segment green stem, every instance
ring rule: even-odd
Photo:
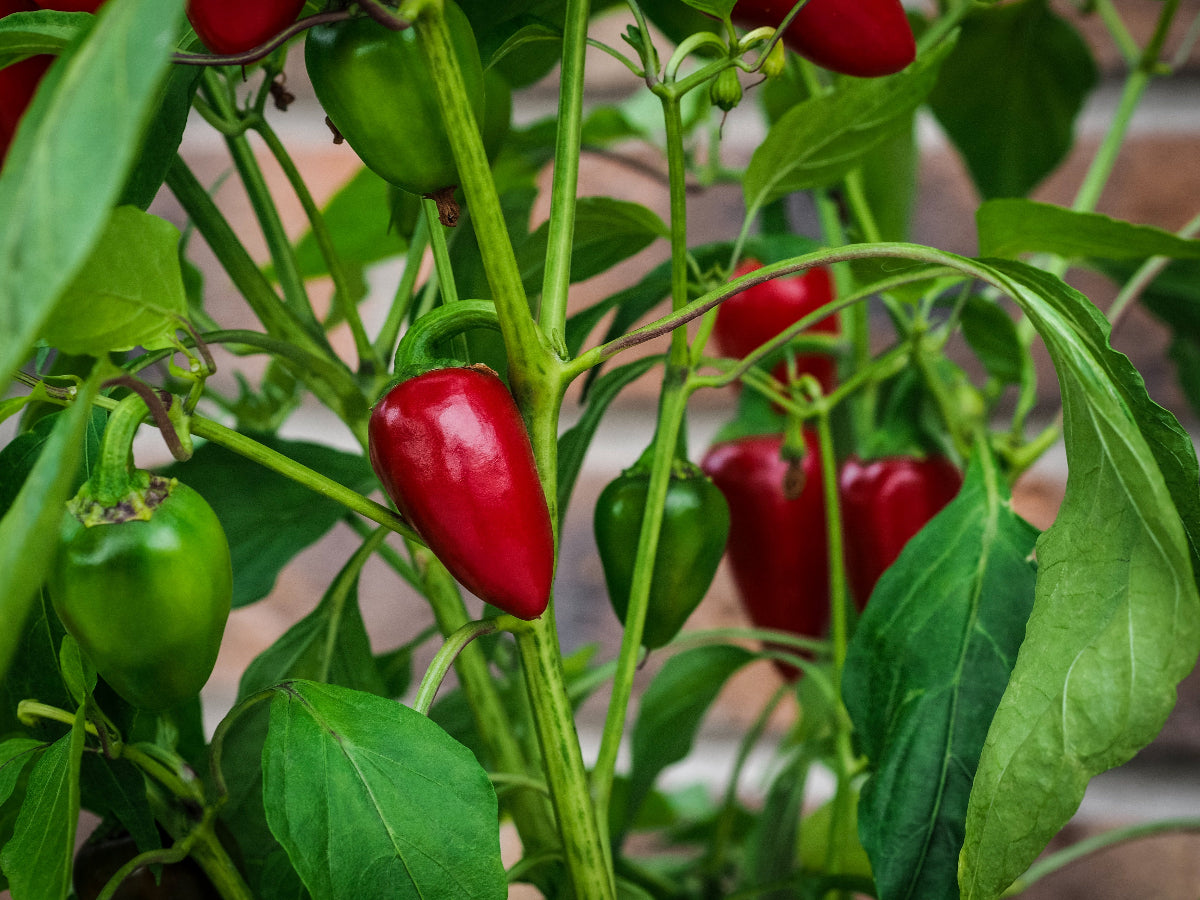
[[[529,770],[528,760],[514,732],[511,714],[499,693],[482,649],[475,645],[468,645],[456,656],[455,667],[466,699],[490,759],[492,770],[515,776],[526,775]],[[440,632],[445,636],[451,635],[468,624],[470,620],[457,585],[442,564],[427,548],[409,540],[409,551],[414,561],[420,590],[429,601]],[[557,842],[551,811],[542,797],[522,791],[507,802],[526,850],[554,846]]]
[[[565,679],[553,616],[553,606],[541,618],[532,621],[530,628],[517,634],[517,646],[529,686],[529,695],[544,761],[546,778],[558,823],[563,852],[576,900],[615,900],[616,888],[609,857],[608,838],[601,833],[589,789],[570,699],[565,688]]]
[[[660,92],[666,135],[670,213],[672,310],[678,310],[687,304],[688,297],[688,258],[687,235],[686,164],[683,141],[682,113],[678,96],[667,85]],[[689,356],[686,333],[682,328],[672,332],[668,366],[687,366]]]
[[[415,532],[392,510],[260,443],[212,420],[197,415],[192,421],[192,431],[195,436],[202,437],[305,486],[316,493],[335,501],[352,511],[407,538],[419,540]]]
[[[456,281],[450,259],[449,250],[445,235],[445,227],[440,224],[436,200],[427,197],[422,200],[423,217],[429,234],[442,303],[446,305],[457,303],[459,299]],[[470,354],[465,335],[460,332],[454,338],[454,356],[466,363],[470,361]]]
[[[448,636],[430,664],[418,688],[412,707],[416,711],[427,716],[433,701],[443,681],[459,655],[466,646],[479,637],[494,633],[501,627],[497,619],[489,619],[465,624]]]
[[[545,368],[542,359],[549,353],[543,347],[540,333],[532,317],[524,287],[478,127],[452,46],[441,4],[435,0],[422,3],[413,23],[421,50],[430,71],[462,186],[477,239],[483,265],[499,317],[518,404],[525,409],[525,396],[538,390],[528,383],[537,380],[535,373]],[[400,12],[405,16],[408,6],[418,6],[417,0],[411,0]]]
[[[1191,832],[1200,831],[1200,818],[1189,817],[1155,821],[1117,828],[1085,839],[1052,854],[1032,865],[1005,893],[1006,897],[1022,893],[1044,877],[1086,856],[1114,845],[1172,832]]]
[[[92,499],[103,506],[113,506],[121,502],[137,487],[132,460],[132,441],[147,413],[147,406],[139,394],[132,393],[119,402],[110,415],[105,430],[97,467],[90,479],[90,494]]]
[[[244,132],[240,131],[223,135],[265,239],[286,302],[313,335],[323,335],[306,292],[292,245],[285,231],[262,171]],[[212,68],[205,68],[201,83],[208,100],[218,115],[231,122],[242,118],[235,107],[231,92],[225,79]]]
[[[1144,262],[1130,279],[1121,289],[1107,312],[1107,318],[1114,327],[1129,307],[1172,260],[1166,257],[1152,257]],[[1200,216],[1196,216],[1177,232],[1178,237],[1190,238],[1200,231]]]
[[[564,333],[571,265],[582,130],[584,78],[590,0],[566,0],[565,20],[568,30],[563,37],[563,52],[559,76],[560,86],[546,261],[543,281],[540,322],[543,333],[551,335]]]
[[[307,217],[313,237],[328,269],[334,288],[334,297],[352,334],[361,369],[370,372],[378,371],[382,361],[373,348],[367,335],[351,288],[346,270],[321,211],[286,148],[265,118],[256,117],[252,125],[253,130],[263,139],[287,178]],[[289,258],[295,259],[289,242]],[[297,265],[297,277],[301,277]]]
[[[686,382],[670,373],[664,383],[646,498],[620,652],[599,752],[592,776],[592,792],[602,824],[607,822],[618,752],[624,731],[637,668],[641,657],[641,647],[657,550],[672,467],[688,397]]]
[[[400,331],[408,315],[415,297],[415,287],[420,271],[422,258],[429,242],[429,233],[422,216],[418,220],[406,254],[403,272],[395,292],[384,324],[376,338],[374,347],[378,357],[388,362],[393,355]]]

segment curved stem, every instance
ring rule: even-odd
[[[419,217],[405,257],[404,268],[385,321],[376,338],[374,346],[376,354],[386,363],[393,355],[400,332],[411,308],[415,295],[415,287],[420,271],[422,259],[429,242],[429,233],[424,221],[424,217]]]
[[[412,705],[413,709],[427,716],[433,701],[445,677],[463,649],[474,640],[485,635],[494,633],[502,627],[497,619],[489,619],[481,621],[468,622],[447,637],[428,667],[419,687]]]

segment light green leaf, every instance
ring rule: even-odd
[[[91,27],[94,17],[85,13],[66,13],[37,10],[32,12],[20,12],[10,13],[0,18],[0,67],[9,65],[21,59],[40,54],[59,54],[74,40]]]
[[[123,188],[151,113],[156,108],[182,12],[183,0],[109,0],[88,36],[52,66],[25,115],[0,174],[0,335],[0,374],[15,371],[25,358],[63,290],[77,273],[107,224],[113,204]]]
[[[752,156],[742,184],[747,208],[754,211],[792,192],[831,185],[862,164],[865,157],[877,147],[911,127],[913,114],[933,87],[943,60],[955,44],[948,39],[902,72],[885,78],[847,80],[835,91],[796,104],[775,123]]]
[[[55,543],[45,536],[57,534],[67,501],[73,490],[73,480],[83,454],[85,432],[91,421],[91,403],[97,391],[97,381],[93,379],[80,389],[73,406],[58,418],[51,434],[11,505],[0,520],[0,620],[6,624],[0,630],[0,677],[6,673],[24,633],[24,625],[32,600],[40,588],[54,557]]]
[[[1171,416],[1147,398],[1139,373],[1108,345],[1108,326],[1087,299],[1052,276],[1018,263],[991,264],[993,280],[1016,298],[1045,342],[1056,367],[1062,391],[1064,433],[1069,471],[1064,501],[1054,525],[1039,539],[1036,550],[1039,570],[1034,606],[1013,674],[989,730],[971,796],[958,878],[963,898],[995,899],[1020,875],[1076,811],[1090,777],[1125,762],[1157,735],[1175,702],[1175,685],[1194,668],[1200,647],[1200,603],[1193,568],[1198,523],[1197,462],[1189,438]]]
[[[76,715],[72,730],[44,751],[33,766],[13,837],[0,852],[0,868],[8,878],[11,892],[17,900],[66,900],[71,890],[71,873],[76,831],[80,810],[79,772],[84,742],[84,712],[82,706]]]
[[[264,796],[268,822],[315,900],[356,897],[418,898],[422,900],[506,897],[507,884],[500,858],[497,800],[489,779],[472,754],[426,717],[398,703],[344,688],[298,681],[282,685],[271,701],[270,726],[263,752]]]
[[[72,354],[97,356],[138,346],[154,349],[172,346],[179,319],[188,312],[178,252],[180,234],[173,224],[131,206],[118,206],[90,256],[58,302],[39,335],[50,345]]]
[[[1200,241],[1181,238],[1163,229],[1131,223],[1095,213],[1079,212],[1050,204],[1018,199],[996,199],[982,204],[976,214],[981,256],[1016,259],[1022,253],[1049,253],[1070,259],[1089,257],[1113,260],[1141,259],[1158,256],[1200,260]]]
[[[849,646],[843,678],[843,696],[862,749],[870,759],[872,774],[861,790],[858,833],[868,853],[880,898],[952,897],[956,889],[957,864],[972,779],[991,719],[1009,678],[1033,600],[1034,568],[1029,562],[1037,532],[1013,513],[1007,488],[990,456],[976,458],[957,497],[907,544],[897,561],[881,577]]]

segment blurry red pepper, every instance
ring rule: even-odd
[[[834,293],[832,280],[827,269],[816,267],[793,277],[780,277],[746,289],[724,301],[719,308],[713,334],[720,352],[727,356],[741,358],[807,315],[832,300]],[[826,393],[832,390],[836,381],[836,364],[832,356],[815,354],[796,357],[797,374],[810,374],[817,379]],[[816,323],[809,331],[833,334],[840,332],[837,316],[829,316]],[[734,272],[736,278],[763,267],[758,261],[750,259],[742,262]],[[776,378],[786,381],[786,364],[781,364],[772,371]]]
[[[29,104],[43,75],[53,60],[53,56],[44,54],[27,58],[0,69],[0,165],[6,155],[22,115]],[[39,8],[26,0],[0,0],[0,18],[15,13],[35,10]]]
[[[37,4],[39,8],[52,10],[86,12],[96,13],[106,0],[38,0]]]
[[[810,0],[801,9],[784,34],[784,44],[796,53],[831,71],[862,77],[876,77],[895,73],[906,67],[916,58],[915,40],[900,0]],[[733,11],[733,20],[742,25],[778,27],[795,4],[794,0],[739,0]]]
[[[553,577],[554,545],[550,516],[527,431],[511,394],[496,373],[484,366],[438,368],[408,379],[393,387],[373,408],[369,424],[369,452],[371,464],[397,508],[456,579],[471,592],[504,611],[524,619],[537,618],[547,607]]]
[[[304,0],[258,0],[251,2],[244,0],[189,0],[186,9],[187,17],[200,39],[209,50],[221,55],[232,55],[256,48],[292,24],[304,6]]]
[[[859,609],[865,605],[882,573],[893,564],[908,541],[958,493],[963,481],[962,472],[945,457],[935,455],[920,459],[907,456],[888,457],[866,461],[851,456],[843,465],[839,479],[839,491],[845,539],[845,559],[849,584]]]
[[[778,434],[749,437],[713,445],[700,464],[724,494],[730,509],[730,533],[726,551],[739,597],[751,620],[760,627],[782,630],[813,638],[823,638],[829,623],[829,579],[825,505],[821,482],[818,440],[813,432],[805,432],[806,455],[799,464],[803,478],[795,497],[785,495],[785,481],[791,483],[797,473],[789,473],[790,463],[781,456],[783,436]]]

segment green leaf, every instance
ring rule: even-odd
[[[21,124],[0,174],[0,335],[0,373],[14,372],[25,358],[60,295],[85,262],[108,221],[112,207],[126,181],[167,71],[183,4],[181,0],[110,0],[85,39],[52,65]]]
[[[963,21],[956,49],[943,64],[941,76],[928,101],[936,118],[962,156],[975,183],[984,198],[1024,196],[1059,164],[1074,142],[1074,121],[1097,80],[1096,66],[1089,48],[1072,25],[1052,12],[1046,0],[1024,0],[977,9]]]
[[[161,840],[148,799],[146,778],[138,767],[124,759],[109,760],[100,754],[88,753],[83,756],[81,768],[81,793],[84,807],[109,819],[115,819],[128,831],[142,851],[161,848]]]
[[[862,164],[868,153],[911,127],[913,114],[934,85],[942,62],[953,46],[953,40],[947,40],[902,72],[885,78],[847,80],[835,91],[802,102],[792,107],[774,124],[752,156],[742,184],[747,208],[754,211],[787,194],[802,190],[831,185]]]
[[[268,821],[315,900],[351,897],[438,898],[504,898],[508,891],[500,856],[496,798],[488,777],[472,754],[426,717],[393,701],[339,687],[299,681],[283,685],[271,701],[270,726],[263,753],[264,796]]]
[[[669,231],[659,216],[641,204],[604,197],[582,197],[577,200],[572,251],[571,283],[577,283],[605,271],[646,248],[657,239],[669,237]],[[531,293],[541,293],[549,224],[545,222],[517,249],[523,282]]]
[[[678,653],[667,661],[642,696],[631,740],[632,761],[629,777],[629,790],[625,829],[635,817],[662,770],[688,756],[703,718],[730,677],[756,657],[754,653],[736,645],[719,644],[699,647]]]
[[[981,256],[1015,259],[1022,253],[1049,253],[1070,259],[1089,257],[1117,260],[1139,260],[1155,256],[1191,259],[1200,259],[1200,240],[1188,240],[1156,227],[1135,224],[1091,212],[1078,212],[1050,204],[1018,199],[996,199],[982,204],[976,214]]]
[[[83,452],[87,427],[91,421],[91,403],[96,393],[96,380],[92,379],[80,388],[72,407],[54,420],[50,436],[0,521],[0,620],[6,624],[0,630],[0,676],[6,674],[25,632],[23,627],[31,604],[52,564],[56,545],[45,536],[57,534]]]
[[[200,66],[172,66],[160,94],[158,107],[151,119],[137,161],[133,166],[119,202],[146,210],[155,199],[180,146],[191,109],[192,100],[202,72]]]
[[[586,454],[601,420],[608,407],[622,390],[662,361],[660,356],[647,356],[619,367],[597,379],[589,389],[587,407],[578,422],[559,437],[558,468],[558,509],[561,516],[565,516],[572,492]]]
[[[66,900],[71,890],[71,872],[76,830],[80,810],[79,769],[84,743],[85,717],[82,706],[76,715],[72,730],[43,752],[31,771],[24,801],[17,819],[13,838],[0,851],[0,868],[8,878],[11,892],[19,900]]]
[[[99,357],[111,351],[128,350],[138,345],[155,350],[172,346],[180,318],[188,312],[178,252],[179,233],[173,224],[128,205],[117,208],[83,268],[79,271],[42,327],[40,338],[62,351]]]
[[[16,12],[7,14],[0,18],[0,68],[30,56],[44,54],[58,55],[91,27],[95,17],[85,13],[66,13],[37,10],[30,12]]]
[[[190,461],[173,464],[163,472],[197,490],[217,513],[229,540],[234,574],[233,606],[240,607],[261,599],[270,592],[280,571],[295,555],[327,533],[346,511],[339,503],[317,495],[303,485],[212,443],[198,446]],[[252,435],[257,441],[353,489],[366,494],[378,485],[364,457],[314,443],[283,440],[269,435]]]
[[[319,604],[313,611],[290,628],[282,637],[250,663],[241,677],[238,696],[240,700],[262,689],[290,678],[335,684],[383,696],[388,696],[373,655],[358,601],[358,582],[362,567],[388,533],[382,528],[364,542],[335,578]]]
[[[1065,497],[1056,521],[1036,544],[1039,569],[1034,606],[1012,676],[989,730],[970,799],[959,878],[963,898],[996,898],[1020,875],[1076,811],[1090,777],[1129,759],[1156,736],[1175,702],[1175,685],[1194,668],[1200,648],[1200,603],[1194,573],[1200,505],[1197,462],[1190,440],[1171,415],[1148,399],[1140,374],[1108,344],[1108,325],[1087,299],[1052,276],[1018,263],[995,263],[990,267],[999,283],[1019,302],[1045,342],[1058,373],[1064,403],[1063,424],[1069,470]]]
[[[968,798],[988,727],[1014,664],[1033,599],[1035,570],[1030,560],[1037,532],[1012,512],[1007,487],[991,458],[976,458],[957,497],[905,546],[897,562],[882,575],[849,645],[843,677],[843,697],[861,748],[870,760],[872,773],[863,787],[859,809],[859,834],[870,859],[880,897],[954,897]]]
[[[46,746],[43,742],[28,737],[13,737],[0,742],[0,803],[6,801],[13,793],[27,765],[37,757]]]
[[[687,5],[720,19],[728,19],[735,5],[735,0],[683,0]]]

